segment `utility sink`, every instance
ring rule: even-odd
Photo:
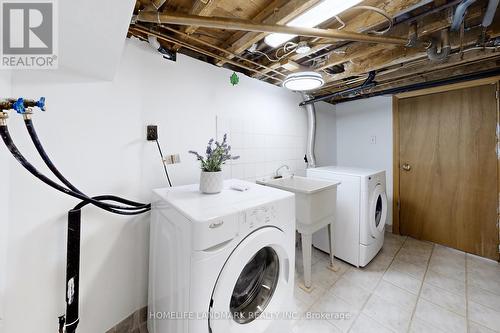
[[[337,189],[338,183],[309,178],[297,176],[274,179],[264,179],[256,181],[259,184],[264,185],[295,193],[296,203],[296,227],[298,232],[301,233],[303,258],[304,272],[304,284],[300,286],[307,292],[312,292],[311,264],[312,248],[312,234],[328,226],[328,233],[330,241],[330,264],[329,268],[335,272],[339,269],[334,266],[333,237],[333,223],[335,222]]]
[[[297,226],[298,231],[302,232],[304,228],[307,229],[312,225],[334,214],[335,213],[336,193],[337,187],[340,183],[326,181],[298,176],[292,176],[287,178],[269,179],[258,180],[257,183],[295,193],[296,197],[296,217],[297,221],[300,225]]]

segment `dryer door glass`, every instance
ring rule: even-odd
[[[234,288],[230,303],[230,310],[234,320],[241,324],[245,324],[249,323],[260,316],[270,302],[277,285],[279,278],[279,259],[275,250],[270,247],[265,247],[258,252],[247,264],[240,275]]]
[[[378,229],[378,227],[381,221],[383,208],[382,198],[381,194],[380,196],[379,194],[376,202],[375,213],[375,224]]]

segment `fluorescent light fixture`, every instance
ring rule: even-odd
[[[287,26],[300,27],[308,27],[310,28],[315,27],[350,8],[362,2],[362,0],[323,0],[323,1],[298,16],[286,24]],[[265,37],[265,43],[270,46],[275,48],[296,37],[297,35],[274,33]]]
[[[284,87],[293,91],[306,91],[313,90],[319,88],[325,84],[324,80],[320,74],[315,72],[309,71],[303,71],[305,72],[300,72],[289,74],[286,78],[283,83],[283,87]]]

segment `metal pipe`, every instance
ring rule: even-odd
[[[225,53],[235,58],[237,58],[243,61],[245,61],[256,66],[261,67],[284,77],[286,77],[286,75],[272,68],[262,64],[243,57],[234,53],[231,52],[225,49],[209,43],[199,38],[194,37],[191,35],[185,33],[166,26],[163,27],[163,28],[174,33],[179,34],[187,38],[195,41],[203,45],[210,47],[214,49]]]
[[[295,27],[289,26],[258,23],[251,21],[238,19],[218,17],[209,17],[171,13],[160,13],[153,11],[141,11],[137,17],[137,21],[162,24],[173,24],[230,30],[234,30],[275,33],[282,33],[310,37],[317,37],[338,40],[346,40],[371,43],[376,43],[400,45],[404,46],[408,43],[405,38],[385,36],[377,36],[353,32],[324,29]]]
[[[451,31],[458,31],[460,28],[464,20],[467,13],[468,8],[477,1],[475,0],[463,0],[457,7],[455,12],[451,26]]]
[[[314,103],[309,103],[304,105],[307,113],[307,117],[308,121],[307,126],[307,135],[306,156],[307,168],[316,168],[316,161],[314,149],[315,149],[316,129],[316,112]],[[311,99],[311,96],[305,93],[302,93],[302,98],[303,96],[304,101]]]
[[[409,85],[402,87],[392,88],[375,92],[374,93],[361,95],[351,98],[347,98],[336,102],[333,104],[339,104],[351,101],[373,97],[385,95],[392,95],[407,92],[423,89],[435,87],[468,81],[492,77],[500,75],[500,67],[495,69],[486,71],[464,75],[460,75],[449,78],[438,80],[420,83]]]
[[[163,35],[157,32],[153,31],[141,26],[136,25],[132,27],[131,26],[130,30],[139,32],[148,35],[155,35],[158,39],[173,43],[200,53],[228,63],[243,69],[254,72],[274,80],[281,82],[281,80],[269,75],[265,74],[260,71],[247,66],[242,64],[235,61],[230,60],[211,52],[207,51],[195,46],[188,44],[177,39],[173,37]]]
[[[451,52],[451,47],[449,39],[449,31],[450,30],[446,29],[441,31],[441,40],[439,41],[433,38],[430,48],[427,51],[427,55],[429,59],[434,62],[441,62],[446,60],[449,56]],[[438,51],[438,44],[441,43],[441,49],[442,50]]]
[[[350,88],[325,95],[320,96],[308,99],[299,104],[299,106],[306,106],[314,103],[319,101],[328,100],[338,96],[342,96],[342,95],[361,91],[361,90],[374,87],[377,84],[374,82],[375,76],[375,72],[371,71],[368,76],[368,77],[361,85],[356,87]]]
[[[496,10],[499,4],[500,0],[489,0],[488,6],[482,22],[482,26],[485,28],[489,27],[492,23],[495,16]]]

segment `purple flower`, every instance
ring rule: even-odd
[[[232,156],[230,153],[231,147],[227,142],[227,134],[224,134],[222,143],[219,142],[212,139],[209,140],[206,150],[206,158],[202,157],[201,155],[194,151],[190,151],[188,152],[196,156],[201,163],[201,167],[203,171],[212,172],[216,172],[221,171],[221,167],[226,161],[231,160],[235,160],[239,158],[239,156]],[[214,142],[215,141],[215,149],[213,146]]]

